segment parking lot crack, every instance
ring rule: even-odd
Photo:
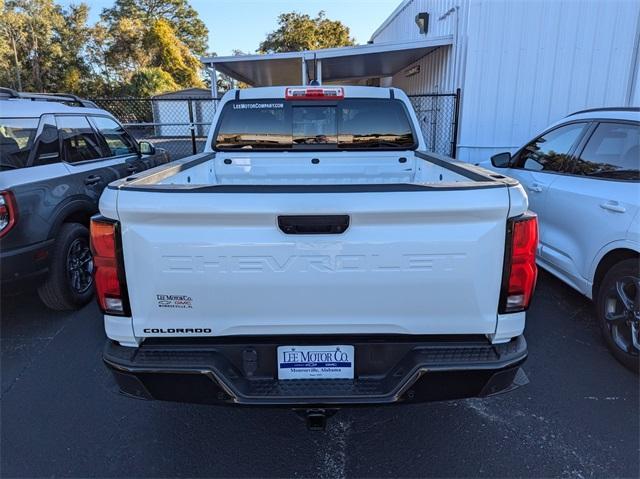
[[[45,352],[51,343],[65,328],[68,322],[68,321],[61,325],[61,326],[53,335],[46,337],[39,337],[31,339],[34,341],[41,341],[45,343],[43,347],[39,348],[37,352],[30,353],[27,361],[24,365],[6,387],[3,388],[0,394],[0,399],[5,397],[13,388],[31,367],[34,362]],[[15,340],[15,338],[7,338],[2,341],[4,343]],[[6,344],[2,346],[3,355],[5,354],[6,348]]]

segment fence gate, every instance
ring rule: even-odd
[[[137,140],[145,139],[168,151],[172,159],[179,159],[202,151],[207,134],[215,112],[218,101],[207,98],[100,98],[92,100],[100,107],[112,113]],[[455,157],[456,151],[459,109],[460,89],[454,93],[415,95],[409,96],[415,110],[428,150],[447,156]]]
[[[179,159],[202,151],[207,134],[215,112],[218,100],[207,98],[100,98],[91,100],[99,107],[106,110],[113,114],[134,137],[139,140],[149,140],[156,146],[167,150],[172,159]]]
[[[408,95],[417,115],[428,150],[436,153],[455,158],[456,152],[459,114],[460,88],[454,93],[414,95]]]

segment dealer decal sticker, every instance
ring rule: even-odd
[[[233,109],[280,109],[284,108],[284,103],[241,103],[237,104],[233,104]]]
[[[157,306],[160,308],[187,309],[192,309],[192,303],[193,301],[191,297],[186,295],[172,295],[156,294]]]

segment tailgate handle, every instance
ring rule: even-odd
[[[341,234],[348,228],[350,219],[348,215],[304,215],[300,216],[278,216],[278,227],[286,234]]]

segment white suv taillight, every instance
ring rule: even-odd
[[[15,203],[15,199],[13,193],[8,191],[0,192],[0,238],[6,235],[13,227],[17,220],[17,211]]]
[[[128,316],[130,312],[121,251],[118,223],[103,217],[92,217],[90,225],[91,248],[94,258],[94,279],[98,303],[103,313],[111,315]]]
[[[509,220],[507,226],[507,234],[504,267],[499,312],[502,314],[523,311],[528,308],[535,286],[537,278],[537,268],[535,260],[538,241],[538,229],[537,216],[530,211],[520,216]]]

